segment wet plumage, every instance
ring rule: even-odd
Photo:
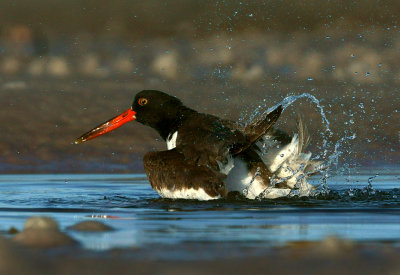
[[[225,197],[231,192],[237,192],[251,199],[259,197],[273,197],[286,194],[295,187],[290,177],[283,172],[284,166],[310,160],[301,152],[304,141],[304,136],[291,138],[287,134],[272,128],[282,112],[282,105],[278,107],[261,120],[248,124],[244,129],[232,121],[222,119],[212,115],[200,113],[183,105],[179,99],[159,91],[146,90],[137,94],[133,102],[131,109],[95,128],[77,139],[78,143],[91,139],[114,129],[131,120],[136,120],[155,129],[167,143],[167,150],[146,153],[143,160],[145,171],[153,189],[159,193],[162,197],[171,198],[209,200]],[[272,181],[277,177],[282,178],[282,174],[288,176],[276,185]],[[281,154],[286,154],[287,158],[281,158]]]

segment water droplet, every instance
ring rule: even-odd
[[[308,77],[307,81],[308,80],[309,81],[313,81],[313,78],[312,77]]]
[[[253,17],[253,16],[252,12],[250,15],[249,13],[249,17]]]
[[[351,58],[354,58],[356,56],[353,54],[351,54]]]
[[[370,72],[366,72],[365,76],[367,76],[367,77],[371,75]]]

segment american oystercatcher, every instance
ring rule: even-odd
[[[92,139],[111,131],[130,121],[134,120],[154,128],[167,143],[167,150],[150,152],[145,155],[143,160],[145,171],[153,189],[165,198],[208,200],[225,197],[231,192],[238,192],[250,199],[261,198],[274,198],[287,195],[301,180],[303,188],[312,187],[304,180],[315,168],[315,163],[310,160],[311,154],[305,154],[301,152],[307,141],[303,127],[299,127],[299,134],[292,137],[285,133],[272,127],[280,116],[283,109],[279,106],[267,115],[264,119],[253,122],[242,128],[235,122],[219,118],[215,116],[198,112],[183,105],[179,99],[162,92],[154,90],[144,90],[137,94],[132,105],[128,110],[96,127],[75,140],[75,145]]]

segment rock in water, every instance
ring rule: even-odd
[[[48,248],[64,246],[73,245],[78,243],[75,240],[60,231],[57,222],[51,218],[47,217],[30,217],[26,222],[23,231],[15,235],[12,239],[16,242],[22,245],[26,246],[42,248]]]
[[[111,231],[114,229],[113,228],[100,222],[96,221],[82,221],[84,222],[80,222],[72,226],[68,227],[68,229],[73,230],[87,232],[100,232]]]
[[[19,230],[12,226],[11,226],[7,233],[10,234],[14,234],[19,233]]]
[[[24,231],[27,230],[33,229],[50,230],[54,230],[58,231],[59,230],[58,223],[53,219],[49,217],[30,217],[26,222],[24,227]]]

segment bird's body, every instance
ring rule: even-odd
[[[136,96],[131,109],[94,129],[77,139],[76,144],[88,140],[111,130],[130,120],[134,119],[155,129],[167,144],[167,150],[150,152],[145,155],[143,161],[145,170],[153,189],[159,193],[163,198],[208,200],[226,197],[230,192],[236,192],[250,199],[254,199],[260,197],[273,198],[286,195],[294,188],[300,175],[305,175],[305,170],[310,168],[309,155],[303,154],[301,149],[305,140],[304,134],[290,138],[285,134],[272,128],[282,112],[281,106],[268,114],[264,119],[242,128],[237,124],[231,121],[222,119],[212,115],[200,113],[183,105],[180,100],[159,91],[146,90],[141,92]],[[275,185],[275,179],[283,179]],[[295,171],[288,166],[298,167]]]

